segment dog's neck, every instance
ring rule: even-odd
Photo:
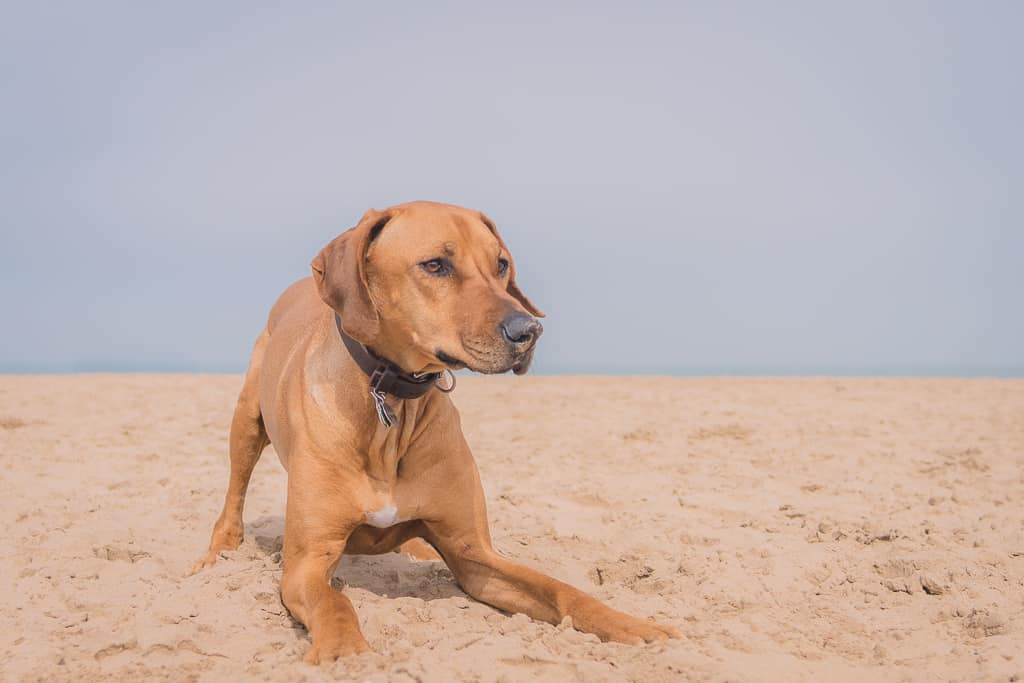
[[[418,398],[429,392],[440,377],[441,373],[414,374],[406,371],[396,364],[372,351],[363,344],[349,336],[344,330],[340,316],[335,312],[336,326],[347,351],[356,363],[369,378],[371,391],[404,399]]]
[[[344,331],[340,315],[335,312],[334,317],[338,332],[349,355],[368,378],[370,394],[374,401],[378,419],[384,427],[389,428],[395,424],[397,416],[394,410],[385,400],[388,396],[403,400],[420,398],[434,388],[442,373],[414,374],[406,371],[396,364],[371,351],[368,347],[351,337]]]

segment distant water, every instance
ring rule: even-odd
[[[872,364],[856,365],[839,363],[803,364],[753,364],[739,363],[699,364],[657,364],[645,365],[641,363],[626,365],[611,364],[600,366],[550,366],[540,363],[531,371],[544,375],[645,375],[691,377],[725,376],[752,377],[793,377],[816,376],[851,377],[905,377],[1024,378],[1024,365],[924,364]]]
[[[949,365],[893,364],[859,365],[822,363],[801,365],[783,364],[672,364],[612,363],[600,365],[546,363],[538,360],[530,374],[553,376],[561,375],[662,376],[693,377],[728,376],[770,377],[829,376],[854,377],[905,377],[1024,378],[1024,365]],[[210,363],[204,364],[168,362],[160,363],[130,363],[94,362],[45,364],[11,364],[0,362],[0,374],[135,373],[242,374],[246,368],[245,362],[225,364]]]

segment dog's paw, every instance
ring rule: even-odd
[[[241,544],[243,536],[240,526],[232,526],[222,527],[219,522],[214,531],[209,550],[206,556],[195,563],[191,568],[190,575],[195,574],[214,565],[218,557],[222,551],[237,549]]]
[[[203,570],[212,567],[215,563],[219,553],[215,552],[210,552],[208,555],[195,562],[191,568],[189,575],[194,575]]]
[[[313,645],[303,658],[304,663],[315,665],[330,663],[342,657],[371,651],[369,645],[359,633],[354,636],[340,637],[314,638]]]
[[[602,632],[598,634],[601,640],[619,642],[629,644],[640,644],[673,639],[680,639],[684,636],[679,630],[672,626],[662,625],[655,622],[623,614],[603,625]]]

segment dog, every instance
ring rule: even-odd
[[[214,526],[208,553],[192,571],[213,565],[221,551],[238,547],[243,537],[243,505],[251,473],[264,448],[271,443],[288,474],[281,597],[289,612],[308,629],[312,643],[304,661],[318,663],[369,650],[350,600],[330,583],[342,554],[378,554],[400,549],[420,558],[441,556],[466,594],[500,609],[555,624],[570,616],[574,627],[609,642],[640,643],[682,637],[677,629],[616,611],[576,588],[499,555],[492,546],[480,476],[449,395],[457,368],[484,373],[527,372],[542,328],[537,318],[544,316],[518,288],[512,255],[492,221],[478,211],[433,202],[414,202],[366,213],[357,225],[330,242],[312,261],[312,276],[294,284],[279,297],[254,348],[230,427],[230,477],[222,513]]]

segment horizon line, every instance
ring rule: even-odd
[[[605,376],[672,377],[836,377],[865,378],[869,377],[948,378],[994,378],[1017,379],[1024,378],[1024,365],[1011,364],[890,363],[857,364],[845,363],[696,363],[692,364],[638,364],[634,365],[596,364],[560,364],[536,367],[529,372],[536,376]],[[134,363],[84,362],[80,363],[30,363],[22,364],[0,363],[0,375],[11,376],[40,375],[120,374],[243,375],[247,365],[215,363]],[[459,374],[480,374],[462,370]]]

